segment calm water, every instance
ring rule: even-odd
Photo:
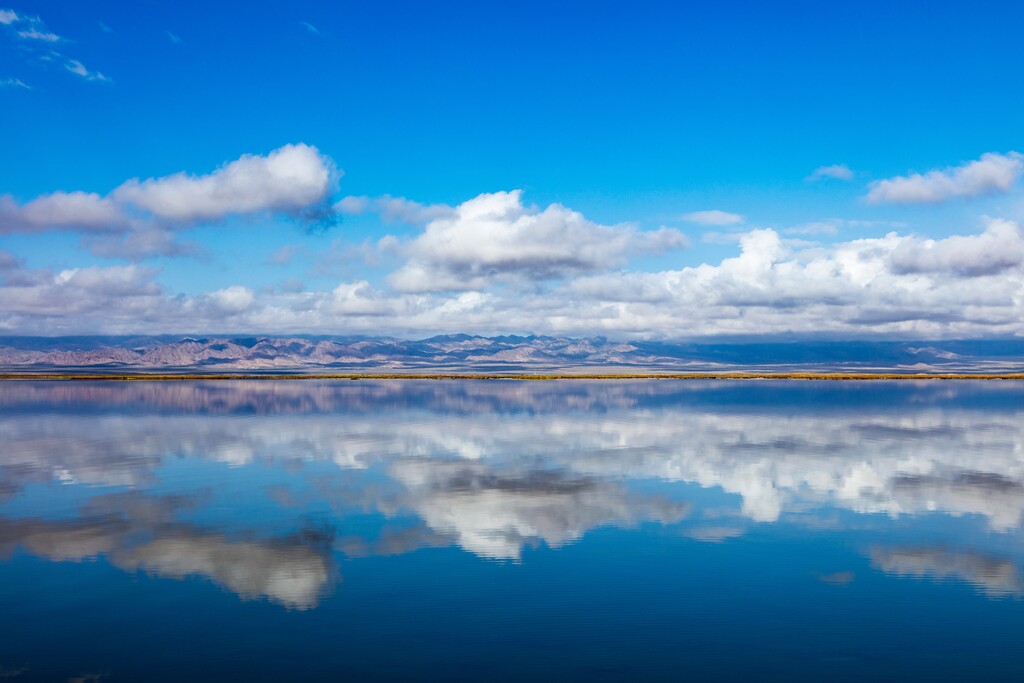
[[[303,382],[90,383],[0,382],[0,678],[15,681],[552,680],[1023,680],[1024,671],[1024,385],[1015,383],[631,382]]]

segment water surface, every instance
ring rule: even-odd
[[[1020,680],[1024,673],[1024,535],[1024,386],[1010,382],[575,381],[407,381],[265,382],[3,382],[0,388],[0,676],[16,681],[419,680]]]

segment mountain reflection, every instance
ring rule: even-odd
[[[722,543],[742,535],[750,524],[798,519],[809,529],[837,511],[894,518],[932,514],[983,519],[990,532],[1017,534],[1024,516],[1024,427],[1020,389],[1008,384],[879,383],[835,388],[796,383],[639,381],[593,382],[275,382],[36,382],[0,383],[0,550],[9,555],[17,549],[58,562],[102,557],[123,570],[176,578],[200,575],[245,598],[260,597],[297,610],[314,606],[338,575],[331,558],[408,553],[417,549],[455,545],[484,558],[520,561],[524,547],[561,547],[602,526],[683,525],[681,536]],[[886,546],[868,552],[874,567],[901,577],[957,577],[993,595],[1021,596],[1020,570],[1014,560],[971,551]],[[86,499],[67,518],[53,519],[31,494],[39,486],[80,489]],[[310,527],[309,511],[328,507],[333,528],[345,529],[347,516],[370,514],[383,521],[376,531],[330,533]],[[232,509],[241,487],[259,511],[249,517]],[[693,502],[692,486],[715,492],[714,510]],[[177,462],[195,468],[177,476],[172,494],[165,479]]]

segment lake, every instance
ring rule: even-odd
[[[300,381],[66,382],[0,381],[0,677],[14,681],[627,680],[1022,680],[1024,673],[1024,384],[1013,382],[882,382],[625,380],[503,381]]]

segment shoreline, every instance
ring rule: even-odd
[[[909,373],[887,372],[762,372],[725,371],[721,372],[655,373],[404,373],[292,373],[270,374],[248,373],[118,373],[0,372],[0,381],[219,381],[242,380],[278,381],[285,380],[503,380],[530,381],[573,380],[623,380],[656,379],[687,380],[794,380],[817,381],[911,381],[934,380],[946,381],[967,380],[1024,380],[1024,372],[1010,373]]]

